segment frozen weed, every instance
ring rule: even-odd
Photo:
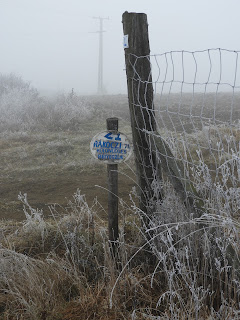
[[[42,319],[51,319],[59,313],[59,306],[70,298],[73,291],[73,286],[74,284],[71,278],[61,265],[50,261],[43,261],[31,258],[25,255],[6,249],[0,249],[0,286],[1,304],[2,308],[5,312],[5,318],[17,319],[21,318],[22,319],[37,320]]]

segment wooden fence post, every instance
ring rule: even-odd
[[[113,253],[114,256],[115,254],[115,244],[118,239],[118,164],[107,164],[108,180],[108,221],[109,241],[111,242]],[[118,132],[118,118],[109,118],[106,120],[107,124],[107,130],[113,132]]]
[[[129,104],[135,156],[138,179],[138,183],[140,187],[140,209],[148,215],[152,214],[151,204],[151,200],[154,196],[152,187],[152,183],[156,174],[156,153],[149,149],[150,144],[150,136],[143,130],[150,131],[156,131],[156,126],[153,101],[153,91],[151,69],[149,54],[150,54],[147,17],[145,13],[131,13],[125,12],[122,17],[124,36],[128,38],[125,44],[125,58],[127,79]]]

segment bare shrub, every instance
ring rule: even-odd
[[[21,77],[18,77],[13,74],[5,75],[0,74],[0,110],[1,114],[0,125],[0,132],[9,131],[25,131],[48,130],[76,130],[80,123],[90,118],[93,111],[93,108],[84,98],[72,93],[66,95],[64,94],[59,95],[53,99],[49,99],[40,97],[38,91],[31,86],[29,82],[25,82]]]
[[[58,129],[64,130],[68,129],[69,130],[77,130],[80,124],[87,120],[91,117],[94,110],[92,106],[88,103],[86,99],[77,95],[72,93],[66,95],[62,94],[58,95],[49,105],[47,123],[47,127],[52,130],[60,130]]]
[[[21,78],[16,76],[12,74],[8,75],[4,75],[0,74],[0,110],[1,114],[0,125],[0,131],[10,130],[14,131],[25,130],[33,126],[31,113],[35,109],[40,105],[40,107],[42,102],[36,89],[32,88],[28,82],[24,82]]]

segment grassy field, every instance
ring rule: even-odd
[[[21,203],[18,200],[18,192],[27,193],[29,201],[33,206],[44,210],[44,214],[48,214],[47,206],[53,203],[57,203],[62,206],[65,206],[76,190],[80,189],[90,203],[97,197],[97,198],[105,210],[107,206],[107,191],[101,188],[107,189],[107,166],[94,159],[90,151],[90,141],[95,134],[106,129],[105,119],[100,119],[94,118],[80,124],[77,130],[73,132],[68,130],[56,132],[47,131],[27,132],[17,132],[5,134],[0,136],[0,146],[1,150],[0,159],[0,219],[7,219],[22,220],[24,216]],[[129,192],[134,184],[131,179],[136,179],[131,171],[126,164],[119,164],[119,196],[127,201]],[[129,122],[119,120],[120,131],[131,137]],[[133,169],[133,158],[128,163]],[[131,178],[126,178],[127,174]]]
[[[197,216],[183,202],[167,178],[156,185],[154,191],[165,196],[151,206],[154,214],[146,219],[145,213],[139,210],[135,189],[136,183],[135,167],[133,156],[124,164],[119,164],[119,195],[120,199],[119,226],[120,235],[114,256],[108,239],[107,216],[107,167],[92,157],[89,147],[92,136],[106,129],[106,118],[116,116],[120,119],[119,130],[131,138],[127,96],[81,97],[74,95],[60,96],[50,101],[37,97],[35,93],[24,86],[24,91],[2,93],[0,128],[0,320],[80,320],[84,319],[109,320],[132,320],[239,319],[240,286],[239,191],[238,173],[240,166],[237,150],[240,137],[238,127],[238,109],[234,107],[234,130],[229,123],[231,108],[225,106],[230,97],[223,96],[218,115],[212,102],[214,95],[209,95],[204,117],[195,116],[202,97],[196,96],[196,106],[190,109],[191,95],[183,96],[186,100],[179,111],[178,98],[174,96],[170,106],[166,100],[162,105],[158,95],[155,102],[159,131],[172,150],[174,156],[184,163],[186,175],[192,170],[188,176],[201,198],[201,216]],[[218,181],[214,179],[218,167]]]
[[[131,138],[131,133],[127,95],[101,97],[97,96],[81,97],[57,97],[53,103],[34,98],[34,103],[31,99],[26,115],[22,116],[25,112],[15,108],[16,117],[18,120],[11,122],[13,117],[10,112],[6,121],[0,121],[0,146],[1,150],[0,157],[0,219],[9,219],[20,220],[24,218],[21,203],[17,200],[19,192],[27,193],[29,201],[32,205],[44,210],[45,214],[48,214],[47,206],[52,203],[57,203],[62,206],[66,205],[68,200],[78,188],[86,195],[87,200],[91,203],[96,196],[106,211],[107,203],[107,191],[95,186],[99,185],[106,189],[106,166],[94,160],[90,153],[89,144],[93,136],[106,128],[106,118],[114,115],[120,118],[119,129]],[[185,94],[182,98],[181,109],[178,104],[179,95],[173,94],[169,97],[156,95],[155,100],[156,115],[161,133],[167,132],[167,140],[173,132],[176,136],[183,132],[190,134],[199,129],[201,134],[202,125],[210,125],[208,119],[213,119],[213,114],[218,123],[229,122],[231,116],[235,122],[240,118],[239,111],[237,107],[240,97],[236,94],[232,115],[226,106],[232,104],[232,94],[219,94],[216,108],[215,94],[202,95],[196,94],[192,110],[189,106],[193,103],[191,94]],[[121,164],[118,169],[125,174],[120,173],[119,178],[120,197],[127,201],[129,192],[134,184],[132,180],[136,180],[135,176],[126,164]],[[82,107],[90,111],[87,115],[79,113]],[[129,162],[130,167],[134,169],[133,158]],[[193,147],[196,142],[191,137]],[[205,141],[204,147],[209,148]],[[52,104],[59,105],[57,109]],[[35,102],[38,106],[32,107]],[[169,118],[169,112],[173,113]],[[190,118],[190,112],[194,117]],[[22,117],[21,122],[17,121]],[[195,158],[194,151],[192,157]]]

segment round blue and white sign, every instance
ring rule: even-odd
[[[131,155],[132,151],[132,146],[131,148],[130,142],[126,135],[119,132],[104,131],[95,135],[91,141],[90,146],[91,152],[95,158],[103,162],[110,164],[114,164],[122,162],[128,160]]]

